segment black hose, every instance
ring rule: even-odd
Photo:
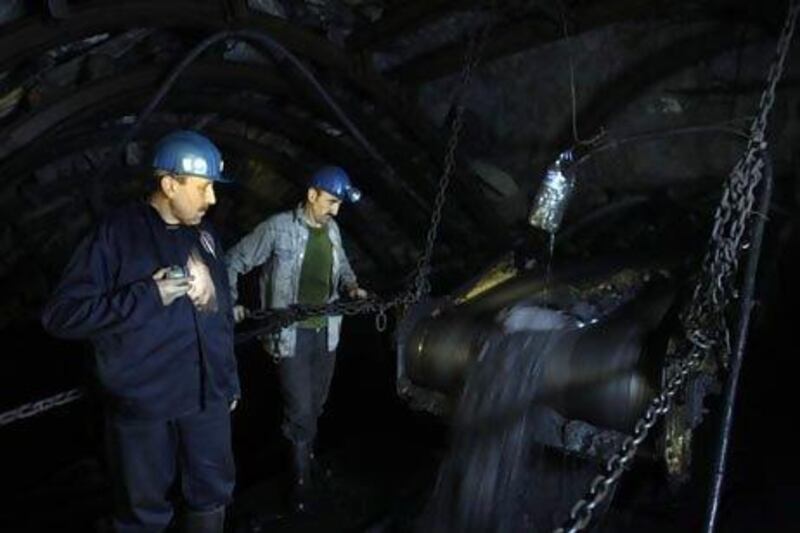
[[[165,97],[176,81],[188,66],[208,48],[219,41],[237,38],[246,41],[253,41],[264,46],[277,57],[286,57],[307,79],[335,114],[374,160],[380,163],[385,170],[393,175],[393,169],[364,136],[305,65],[290,51],[278,42],[264,33],[253,30],[226,30],[215,34],[198,43],[171,72],[123,138],[104,159],[93,180],[90,198],[90,203],[95,215],[100,215],[105,211],[100,192],[100,185],[104,178],[127,145],[134,137],[143,124]]]

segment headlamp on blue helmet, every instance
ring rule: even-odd
[[[220,151],[208,138],[193,131],[180,130],[169,134],[158,141],[153,152],[152,166],[156,169],[177,175],[185,175],[199,177],[220,182],[230,182],[222,174],[224,164]]]
[[[342,168],[334,166],[326,166],[317,170],[312,176],[309,182],[308,186],[325,191],[343,201],[354,203],[359,201],[361,197],[361,191],[353,186],[347,174]]]

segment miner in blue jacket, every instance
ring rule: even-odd
[[[42,320],[47,332],[62,338],[89,338],[95,347],[97,376],[107,401],[106,434],[115,495],[114,525],[117,532],[163,531],[173,520],[173,506],[167,496],[178,479],[186,512],[184,528],[189,531],[222,532],[225,506],[231,501],[235,474],[231,446],[230,413],[240,395],[233,344],[233,318],[223,252],[213,229],[201,219],[215,200],[214,183],[223,181],[221,153],[209,139],[193,131],[176,131],[159,140],[153,154],[154,181],[152,194],[144,201],[119,209],[106,217],[86,240],[76,249],[53,296],[44,309]]]

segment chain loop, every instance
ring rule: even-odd
[[[75,388],[60,393],[37,401],[24,404],[14,409],[0,413],[0,427],[10,424],[18,420],[29,418],[66,404],[74,402],[83,397],[83,390]]]
[[[375,319],[375,327],[378,332],[385,332],[387,327],[388,319],[385,308],[381,306],[376,314]]]
[[[429,278],[431,261],[448,189],[457,161],[456,153],[463,125],[465,107],[462,102],[468,88],[471,83],[474,69],[479,62],[493,24],[489,23],[484,26],[479,35],[475,35],[471,40],[464,63],[464,67],[461,73],[459,87],[454,96],[455,113],[451,125],[451,131],[445,153],[442,172],[431,216],[431,221],[426,238],[425,249],[418,261],[413,286],[413,290],[416,301],[428,295],[431,289]]]
[[[294,305],[281,309],[271,309],[249,312],[248,317],[265,325],[237,336],[237,343],[277,331],[294,323],[313,316],[347,315],[349,316],[377,312],[376,327],[379,331],[384,331],[388,322],[386,312],[395,307],[412,305],[428,295],[431,291],[430,276],[432,257],[447,196],[447,192],[457,161],[456,153],[463,124],[463,116],[465,108],[461,103],[472,80],[474,68],[478,64],[494,23],[489,23],[473,36],[467,49],[464,65],[454,97],[456,111],[451,123],[450,134],[445,151],[442,170],[432,210],[430,224],[426,237],[424,250],[417,261],[411,283],[408,288],[391,298],[383,300],[376,298],[362,300],[340,301],[318,306]]]

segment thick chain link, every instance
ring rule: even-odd
[[[475,67],[479,62],[493,25],[489,23],[484,26],[478,35],[474,36],[468,47],[464,62],[464,67],[461,73],[459,86],[454,97],[455,114],[451,124],[451,131],[445,153],[442,172],[431,216],[431,222],[427,233],[425,250],[419,259],[413,284],[413,290],[416,296],[415,301],[429,294],[431,289],[429,279],[431,261],[448,189],[457,161],[456,152],[462,129],[465,107],[463,103],[463,99],[472,80]]]
[[[303,320],[312,316],[345,315],[351,316],[361,314],[376,313],[376,328],[382,332],[387,324],[387,311],[395,307],[411,305],[429,294],[431,289],[429,277],[431,268],[431,262],[449,186],[457,161],[457,149],[463,125],[464,108],[462,101],[472,80],[474,69],[479,62],[493,25],[489,23],[473,36],[467,49],[464,64],[454,98],[455,111],[444,156],[442,172],[440,177],[432,211],[424,249],[417,262],[412,280],[407,289],[388,299],[373,297],[361,300],[338,301],[321,306],[293,305],[283,309],[271,309],[252,312],[248,315],[252,319],[265,322],[264,326],[237,336],[237,344],[255,337],[277,331],[295,322]]]
[[[14,409],[0,413],[0,427],[10,424],[18,420],[29,418],[40,414],[60,406],[74,402],[82,398],[84,394],[82,390],[75,388],[60,393],[37,401],[24,404]]]
[[[605,471],[593,480],[586,496],[575,504],[570,512],[570,517],[566,525],[554,531],[556,533],[573,533],[584,530],[591,521],[594,510],[604,502],[613,487],[633,460],[640,444],[647,438],[650,430],[660,417],[670,410],[674,396],[680,391],[690,375],[700,367],[703,357],[703,352],[698,350],[681,360],[676,371],[658,396],[652,399],[642,417],[637,421],[632,435],[626,438],[617,453],[609,459],[605,466]]]
[[[742,241],[753,211],[756,188],[761,181],[764,162],[762,155],[766,150],[765,134],[769,113],[774,103],[776,86],[782,76],[786,57],[793,34],[800,6],[797,0],[792,0],[784,27],[777,45],[776,56],[770,67],[767,86],[761,98],[759,112],[751,125],[749,142],[744,155],[736,164],[725,185],[720,203],[716,211],[708,250],[704,258],[701,273],[688,309],[682,318],[688,355],[678,360],[661,393],[650,402],[644,414],[636,423],[633,434],[625,440],[618,451],[606,463],[604,471],[593,480],[586,496],[574,505],[566,523],[554,533],[575,533],[588,527],[595,510],[607,497],[633,459],[638,449],[659,417],[669,412],[674,396],[681,391],[691,374],[699,371],[704,361],[714,347],[729,352],[729,333],[724,317],[725,308],[734,293],[733,281],[737,270]]]
[[[770,67],[767,86],[761,96],[758,114],[751,125],[749,139],[745,154],[737,163],[724,190],[720,204],[717,209],[708,253],[704,259],[704,271],[708,273],[696,287],[693,300],[696,305],[690,309],[684,320],[687,330],[696,329],[710,307],[723,310],[732,287],[727,286],[733,278],[733,274],[737,268],[741,242],[755,201],[755,189],[761,181],[763,160],[759,155],[767,149],[765,134],[769,114],[774,103],[776,87],[783,74],[785,62],[800,7],[796,0],[792,0],[784,27],[778,42],[775,58]],[[717,312],[717,320],[722,315]]]

